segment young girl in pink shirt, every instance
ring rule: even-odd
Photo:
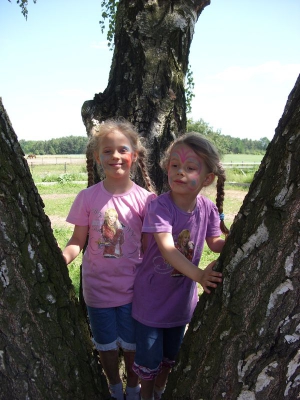
[[[141,255],[142,223],[147,205],[155,196],[146,167],[146,153],[133,126],[126,121],[109,120],[98,125],[89,140],[88,149],[102,168],[105,175],[104,180],[80,192],[76,198],[66,220],[75,225],[72,236],[63,252],[67,265],[77,257],[88,239],[88,243],[83,256],[82,267],[83,294],[87,308],[95,346],[99,351],[101,363],[107,376],[112,397],[118,400],[124,400],[123,390],[119,370],[119,348],[123,349],[127,377],[126,400],[139,400],[138,376],[132,370],[135,352],[135,330],[131,312],[134,280],[142,260]],[[150,192],[137,185],[131,180],[130,175],[135,166],[139,166],[146,185]]]

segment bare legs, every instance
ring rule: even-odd
[[[141,396],[143,400],[152,400],[154,395],[154,390],[159,391],[163,391],[166,385],[167,379],[169,374],[171,370],[171,368],[165,367],[163,367],[160,373],[156,378],[155,380],[141,380]]]
[[[109,383],[113,385],[117,384],[122,381],[121,380],[119,372],[119,351],[117,350],[111,350],[107,351],[101,351],[99,352],[100,358],[101,363],[108,379]]]
[[[135,372],[134,372],[132,368],[134,361],[135,355],[135,351],[125,351],[123,352],[124,356],[124,359],[127,376],[127,386],[132,388],[137,386],[138,384],[139,379]]]
[[[120,376],[119,367],[119,350],[111,350],[109,351],[100,351],[100,360],[109,382],[110,386],[116,386],[117,392],[114,393],[114,397],[123,399],[123,394],[122,381]],[[124,351],[124,359],[127,378],[127,388],[136,388],[138,385],[138,377],[132,369],[133,361],[134,363],[135,352],[131,351]]]

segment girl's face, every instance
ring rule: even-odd
[[[180,194],[188,194],[197,195],[203,187],[208,185],[214,180],[214,174],[207,172],[207,168],[202,158],[201,158],[188,146],[184,144],[177,144],[171,151],[168,169],[168,180],[172,192]]]
[[[189,235],[185,235],[185,237],[184,235],[182,239],[182,243],[185,247],[186,246],[190,238]]]
[[[113,214],[108,214],[107,219],[108,224],[110,225],[114,225],[115,221],[116,223],[117,217],[117,216]]]
[[[105,135],[101,140],[101,142],[98,154],[96,156],[96,160],[103,167],[106,178],[112,178],[129,177],[132,164],[137,158],[136,152],[133,152],[132,147],[130,141],[124,134],[117,130],[115,130]]]

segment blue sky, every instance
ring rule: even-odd
[[[211,0],[211,4],[204,9],[197,22],[190,54],[190,59],[195,85],[191,117],[195,120],[202,119],[215,129],[226,135],[257,140],[267,136],[271,141],[289,95],[300,72],[300,0]],[[86,136],[85,129],[81,119],[81,106],[85,100],[92,99],[95,93],[103,91],[107,84],[112,54],[107,47],[105,35],[101,34],[99,23],[101,16],[101,0],[37,0],[36,5],[30,0],[28,20],[24,18],[16,1],[0,0],[0,95],[19,139],[41,140],[72,135]]]

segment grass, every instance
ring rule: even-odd
[[[52,185],[46,185],[38,184],[36,185],[38,189],[39,193],[43,199],[45,206],[45,213],[49,216],[57,216],[65,219],[75,198],[79,191],[86,188],[86,184],[82,183],[81,184],[67,183],[61,184],[57,183]]]
[[[245,185],[246,184],[248,185],[253,181],[254,175],[258,168],[258,166],[250,169],[248,167],[247,169],[239,168],[226,169],[226,179],[228,183],[233,184]]]
[[[45,212],[50,218],[54,216],[60,218],[64,221],[77,194],[86,187],[86,184],[81,183],[81,184],[68,183],[62,184],[56,183],[52,185],[48,185],[38,184],[36,185],[40,195],[45,203]],[[60,248],[64,249],[73,232],[73,226],[56,222],[56,218],[52,224],[53,232]],[[82,253],[68,266],[70,276],[77,295],[79,294],[80,276],[80,267],[82,260]]]
[[[50,182],[65,183],[77,181],[87,181],[86,164],[80,164],[70,163],[52,164],[37,165],[34,163],[29,161],[29,165],[32,176],[36,183],[43,182]],[[253,178],[254,173],[257,169],[259,165],[255,165],[252,167],[246,166],[243,168],[239,166],[238,168],[232,168],[226,167],[226,171],[228,176],[228,181],[240,183],[249,183]],[[223,163],[260,163],[263,157],[262,155],[240,154],[225,154],[222,159]],[[54,158],[58,160],[61,158],[70,158],[73,157],[68,155],[60,156],[46,156],[46,155],[41,158]],[[84,158],[84,155],[77,155],[78,158]]]
[[[86,183],[79,183],[69,182],[64,184],[56,183],[49,185],[45,185],[41,183],[37,183],[36,186],[41,196],[45,195],[66,194],[70,194],[74,195],[74,198],[79,192],[79,191],[87,187]]]
[[[75,260],[68,265],[69,275],[75,290],[75,291],[78,297],[79,296],[80,278],[80,267],[82,260],[82,254],[80,254]],[[54,225],[53,229],[53,233],[58,243],[60,248],[63,250],[65,247],[72,234],[73,229],[69,228],[55,227]]]
[[[263,155],[247,154],[225,154],[222,158],[222,162],[225,163],[232,163],[230,162],[237,163],[252,163],[256,162],[260,163],[262,161],[263,157]]]
[[[86,166],[83,164],[55,164],[37,165],[28,163],[33,179],[36,183],[43,182],[56,182],[61,183],[79,181],[87,181],[87,177]]]
[[[61,249],[64,249],[73,232],[73,226],[63,223],[77,194],[87,186],[83,183],[77,184],[68,182],[63,184],[55,183],[50,185],[40,184],[36,185],[45,205],[45,212],[53,220],[52,225],[54,235]],[[230,194],[230,187],[225,186],[225,199],[224,204],[225,222],[229,229],[235,216],[241,207],[246,190],[234,188],[235,194],[226,196],[226,191]],[[69,274],[77,294],[79,293],[80,275],[80,267],[82,260],[82,255],[80,255],[68,266],[69,270]],[[204,268],[212,261],[216,259],[218,255],[210,251],[205,244],[200,263],[200,268]],[[214,187],[209,187],[202,193],[213,201],[215,200],[216,192]],[[198,291],[202,292],[200,286]],[[240,196],[236,195],[240,192]]]
[[[225,223],[228,229],[230,229],[235,217],[239,210],[243,202],[245,196],[248,190],[248,187],[241,188],[234,187],[226,184],[225,187],[224,209],[225,219]],[[218,254],[211,251],[205,243],[199,266],[203,269],[211,262],[218,258]],[[201,191],[203,192],[201,193],[215,202],[216,191],[214,187],[211,186]],[[198,284],[199,293],[202,293],[202,287]]]
[[[82,181],[86,177],[85,170],[85,166],[73,164],[67,166],[72,168],[72,174],[65,173],[57,169],[63,166],[55,165],[42,165],[33,167],[32,175],[38,190],[44,202],[46,214],[53,220],[52,225],[54,235],[61,249],[65,247],[72,234],[73,226],[63,223],[77,194],[86,187],[86,182],[74,183],[74,181]],[[226,226],[230,227],[234,218],[242,204],[243,198],[249,187],[236,187],[226,184],[225,191],[224,211]],[[226,169],[227,182],[247,183],[251,183],[254,174],[258,167],[257,166],[251,170],[251,169],[234,168]],[[77,294],[79,294],[80,268],[82,257],[80,254],[69,266],[69,273]],[[225,155],[224,162],[260,162],[263,156],[249,155]],[[216,259],[218,255],[210,251],[205,244],[200,263],[200,268],[204,268],[212,261]],[[209,187],[203,194],[215,201],[216,192],[214,187]],[[233,188],[236,194],[226,196]],[[236,193],[241,193],[238,197]],[[49,184],[42,183],[43,181]]]

